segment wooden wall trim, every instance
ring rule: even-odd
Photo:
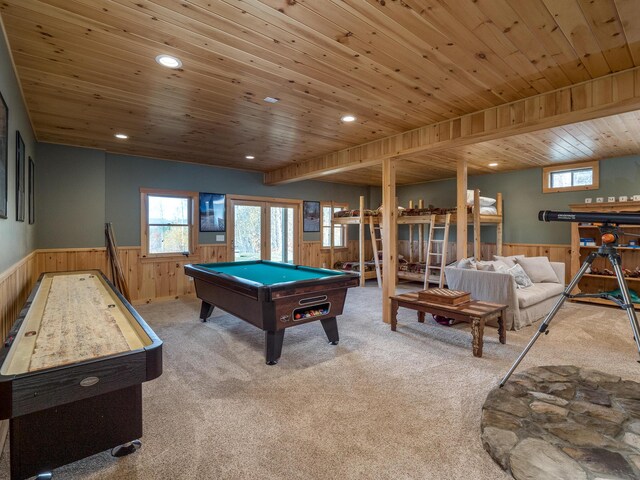
[[[546,129],[640,109],[640,66],[491,108],[397,134],[294,164],[265,173],[264,183],[270,185],[288,183],[380,164],[383,159],[411,155],[426,151],[433,152]]]
[[[6,279],[12,275],[27,262],[35,257],[37,250],[34,250],[26,256],[9,267],[4,271],[0,273],[0,283],[4,282]]]

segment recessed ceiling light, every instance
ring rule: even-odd
[[[128,135],[121,133],[116,133],[114,136],[119,139],[128,139],[129,137]]]
[[[182,66],[182,62],[177,58],[166,54],[162,54],[155,57],[156,62],[163,66],[174,69],[180,68]]]
[[[352,122],[356,120],[356,117],[353,115],[349,114],[341,117],[341,120],[344,122]]]
[[[272,103],[276,103],[280,100],[278,98],[270,97],[268,96],[263,99],[265,102]]]
[[[487,164],[491,167],[495,167],[499,165],[498,164],[497,162],[492,162],[494,163]]]
[[[245,158],[249,160],[252,160],[256,157],[252,155],[246,155]]]

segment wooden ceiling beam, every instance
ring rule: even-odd
[[[383,159],[406,156],[428,151],[434,152],[561,126],[640,109],[640,66],[627,70],[517,101],[408,131],[297,163],[265,173],[264,184],[273,185],[320,177],[379,164]]]

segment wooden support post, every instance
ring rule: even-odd
[[[473,216],[473,233],[474,243],[473,248],[474,256],[477,260],[481,260],[482,255],[481,252],[481,236],[480,213],[480,193],[479,189],[474,189]]]
[[[418,227],[418,260],[421,264],[423,262],[424,254],[424,231],[425,225],[421,223]],[[418,204],[418,209],[424,209],[424,201],[421,199],[419,199]]]
[[[330,264],[328,268],[333,269],[335,264],[334,240],[334,225],[333,221],[334,215],[334,203],[335,202],[331,201],[330,206],[330,260]]]
[[[411,223],[409,226],[409,262],[413,263],[414,255],[413,257],[414,247],[413,249],[414,241],[414,227]],[[409,203],[408,208],[411,209],[413,208],[413,200],[410,200]]]
[[[386,324],[391,322],[391,296],[395,295],[397,279],[397,220],[396,191],[396,163],[395,159],[388,158],[383,160],[382,165],[382,196],[383,210],[382,215],[383,237],[382,245],[383,251],[383,276],[382,280],[383,320]]]
[[[502,256],[503,242],[503,218],[502,197],[502,193],[497,193],[497,202],[496,210],[497,208],[497,213],[501,218],[500,223],[498,223],[496,231],[496,247],[497,255]]]
[[[364,209],[365,203],[364,196],[360,196],[359,201],[360,199],[359,206],[360,220],[358,225],[359,231],[359,251],[360,285],[361,287],[365,287],[366,280],[365,275],[365,256],[366,258],[365,249],[365,222]]]
[[[457,163],[457,220],[457,239],[456,241],[457,245],[457,260],[467,257],[467,204],[466,200],[467,196],[467,162],[463,159],[459,159]]]

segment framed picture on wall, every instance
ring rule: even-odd
[[[8,108],[0,92],[0,218],[7,218],[8,184]]]
[[[213,193],[199,193],[199,214],[200,232],[226,232],[226,195]]]
[[[303,201],[303,232],[320,232],[320,202],[316,201]]]
[[[16,207],[16,221],[24,221],[25,217],[25,202],[26,198],[25,191],[25,146],[19,131],[16,130]]]
[[[32,158],[30,156],[28,159],[28,184],[29,188],[28,215],[28,224],[35,224],[35,164]]]

